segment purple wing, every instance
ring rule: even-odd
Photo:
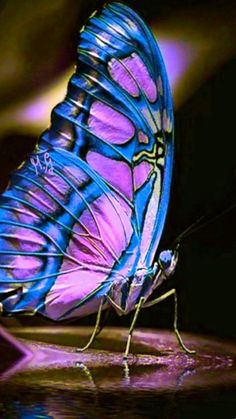
[[[6,313],[37,311],[53,319],[62,319],[84,315],[97,311],[101,298],[109,293],[113,287],[124,282],[141,267],[150,267],[162,232],[168,204],[172,161],[172,114],[171,97],[163,64],[154,39],[144,22],[130,9],[118,3],[111,3],[91,17],[81,33],[78,51],[78,64],[76,72],[70,79],[66,99],[53,109],[50,129],[42,134],[36,150],[13,175],[9,186],[0,199],[0,297]]]

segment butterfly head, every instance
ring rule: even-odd
[[[173,249],[175,250],[166,250],[161,252],[159,256],[158,263],[161,269],[166,276],[169,276],[173,274],[176,268],[176,267],[178,260],[178,253],[177,249]]]

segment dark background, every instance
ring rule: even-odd
[[[236,146],[235,126],[236,70],[236,55],[231,54],[223,64],[209,74],[204,81],[175,112],[176,152],[175,167],[171,200],[166,227],[160,249],[169,247],[175,237],[201,215],[208,214],[209,218],[220,213],[236,202],[235,190],[236,172],[235,158]],[[76,46],[78,30],[93,10],[101,3],[94,0],[80,1],[25,1],[2,1],[0,6],[0,116],[10,106],[17,106],[22,100],[38,92],[76,61]],[[176,286],[179,297],[179,324],[181,330],[216,335],[225,338],[236,338],[235,315],[235,297],[236,223],[236,208],[189,237],[181,243],[179,263],[175,276],[161,291]],[[227,8],[232,17],[236,15],[236,8],[233,2],[219,1],[173,1],[168,0],[157,2],[143,0],[138,2],[126,1],[140,11],[151,25],[157,16],[159,20],[167,21],[178,13],[192,20],[195,32],[200,27],[197,19],[206,19],[209,12],[217,13],[217,25],[221,26],[221,17]],[[22,161],[26,153],[33,149],[38,137],[15,129],[0,132],[0,187],[2,191],[5,187],[10,171]],[[169,301],[142,312],[138,321],[138,326],[153,327],[171,327],[173,319],[173,303]],[[112,314],[108,321],[109,325],[127,326],[131,320],[130,316],[121,319]],[[51,324],[47,320],[38,317],[17,320],[15,324]],[[74,321],[75,324],[92,324],[95,316]],[[207,61],[215,60],[215,56],[208,56]],[[183,20],[183,31],[187,21]],[[13,324],[15,320],[6,323]],[[220,47],[218,53],[222,54]]]

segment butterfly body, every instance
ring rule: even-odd
[[[164,64],[153,35],[139,16],[129,8],[120,3],[112,3],[90,18],[80,35],[77,70],[69,81],[67,94],[64,100],[53,109],[50,128],[42,134],[36,149],[12,175],[10,184],[0,198],[0,296],[4,312],[9,315],[31,312],[38,312],[54,320],[61,320],[88,315],[97,312],[102,301],[104,310],[112,304],[119,314],[125,314],[134,309],[142,296],[146,300],[157,286],[175,271],[176,259],[172,253],[165,269],[153,262],[162,233],[168,207],[173,163],[173,116],[171,95]]]
[[[142,296],[144,300],[144,303],[153,292],[156,287],[158,286],[166,279],[165,274],[157,276],[158,268],[156,263],[152,268],[146,269],[141,269],[136,273],[134,277],[129,277],[122,281],[119,281],[113,286],[112,291],[109,295],[111,295],[111,300],[115,303],[114,307],[119,315],[126,314],[135,309],[135,308]]]

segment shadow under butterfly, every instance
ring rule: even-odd
[[[119,3],[111,3],[94,13],[80,33],[77,68],[69,81],[67,95],[52,111],[51,126],[41,136],[36,148],[12,175],[8,187],[0,198],[0,288],[1,314],[6,316],[38,313],[57,321],[98,313],[95,328],[87,345],[79,350],[86,350],[100,330],[101,311],[113,307],[120,316],[134,310],[134,317],[130,328],[124,357],[128,357],[132,333],[140,310],[158,303],[174,295],[175,305],[174,330],[180,345],[190,355],[196,352],[186,348],[177,330],[177,298],[175,288],[152,301],[148,300],[154,290],[174,273],[178,258],[177,246],[171,250],[161,251],[157,262],[153,262],[163,230],[169,201],[173,161],[173,118],[172,99],[164,64],[154,37],[142,19],[131,8]]]

